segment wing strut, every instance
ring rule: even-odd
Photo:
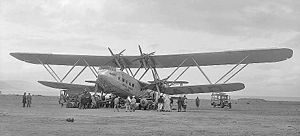
[[[50,72],[50,71],[40,59],[36,58],[40,63],[40,65],[41,63],[44,67],[54,79],[58,82],[60,81],[58,80],[57,77],[54,76],[53,73]],[[55,75],[57,76],[56,73]],[[49,66],[49,65],[48,64],[48,66]]]
[[[97,74],[95,73],[98,73],[93,70],[95,69],[92,69],[88,62],[83,58],[82,60],[85,62],[92,72],[97,79]]]
[[[63,81],[75,67],[77,64],[81,59],[80,57],[74,64],[71,68],[66,74],[61,81],[62,83]]]
[[[143,74],[139,79],[140,81],[148,71],[150,68],[147,68],[145,72]]]
[[[215,84],[216,84],[220,81],[230,73],[237,67],[245,61],[249,56],[249,55],[244,58],[232,68],[218,80],[217,81]],[[235,76],[237,74],[236,72]],[[230,80],[232,78],[231,76]],[[228,81],[227,79],[226,82]],[[248,65],[247,63],[246,65]]]
[[[61,80],[54,70],[51,68],[49,64],[46,64],[53,73],[57,78],[59,81]]]
[[[87,66],[85,66],[76,76],[70,83],[72,83],[77,79],[80,74],[81,76],[81,73],[85,70]]]
[[[187,67],[186,67],[182,73],[178,76],[177,77],[173,82],[176,82],[187,70],[191,67],[189,66]]]
[[[180,65],[176,66],[178,67],[165,79],[167,80],[181,67],[185,62],[185,61],[189,59],[187,58],[183,60]]]
[[[91,71],[94,75],[96,78],[97,76],[97,71],[94,66],[91,66],[86,60],[81,57],[77,60],[64,76],[62,79],[58,76],[58,75],[52,68],[49,64],[46,64],[43,62],[37,57],[35,57],[38,62],[42,65],[43,65],[43,66],[54,79],[55,81],[59,82],[63,82],[65,79],[72,71],[77,65],[80,61],[83,61],[86,65],[76,76],[71,82],[72,83],[77,79],[80,74],[81,76],[81,73],[87,68],[85,67],[89,67]]]
[[[212,84],[212,83],[208,77],[201,68],[195,59],[192,57],[192,59],[197,66],[198,68],[205,77],[210,84]]]
[[[136,75],[142,67],[142,64],[137,70],[133,76],[134,78]]]
[[[227,82],[237,74],[249,64],[250,63],[246,64],[235,73],[224,82],[225,84]]]

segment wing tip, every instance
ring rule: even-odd
[[[52,83],[51,82],[45,81],[36,81],[39,83],[45,86],[50,87],[52,86],[48,85]]]
[[[19,59],[20,56],[19,53],[15,52],[11,53],[8,54],[14,57],[14,58]]]
[[[38,64],[35,62],[33,61],[35,60],[31,58],[33,57],[29,56],[33,54],[27,53],[13,52],[8,54],[15,58],[21,61],[28,62],[26,63]]]
[[[287,51],[287,55],[288,53],[287,59],[291,58],[293,55],[293,50],[289,48],[285,48]]]

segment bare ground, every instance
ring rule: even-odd
[[[227,109],[211,108],[209,104],[209,100],[201,100],[200,108],[196,109],[194,101],[189,101],[188,106],[188,112],[166,112],[146,111],[126,112],[122,108],[120,112],[114,112],[113,109],[89,109],[85,110],[75,109],[60,108],[57,101],[57,97],[33,96],[33,103],[31,108],[23,108],[21,102],[22,96],[8,95],[0,95],[0,136],[20,136],[49,135],[69,136],[80,135],[84,136],[105,135],[196,135],[234,135],[238,136],[242,135],[246,136],[259,135],[289,135],[294,136],[300,135],[300,102],[275,102],[250,100],[234,101],[232,109]],[[76,119],[72,123],[65,120],[70,117]]]

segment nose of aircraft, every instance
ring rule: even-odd
[[[103,83],[107,82],[108,78],[107,80],[108,76],[107,75],[109,71],[110,70],[107,70],[103,69],[105,70],[100,70],[98,74],[98,79],[97,79],[99,83]]]

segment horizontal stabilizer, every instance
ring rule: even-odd
[[[162,90],[162,94],[163,93],[171,95],[182,94],[188,94],[203,93],[220,92],[229,92],[241,90],[245,88],[244,84],[242,83],[229,83],[225,84],[212,84],[204,85],[186,86],[181,86],[171,87],[167,87]]]

